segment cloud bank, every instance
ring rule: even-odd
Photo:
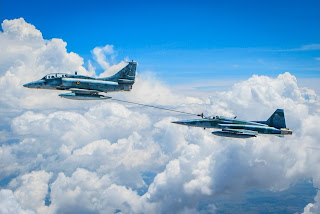
[[[148,74],[140,74],[132,91],[116,95],[134,101],[161,105],[183,111],[230,116],[237,115],[241,118],[251,120],[263,120],[268,118],[276,108],[284,108],[288,127],[294,130],[294,135],[284,138],[261,136],[254,139],[228,139],[214,136],[207,130],[178,126],[170,122],[186,116],[107,101],[79,102],[58,98],[58,92],[25,89],[21,86],[26,82],[38,79],[50,72],[78,72],[85,75],[95,75],[94,68],[90,70],[83,67],[83,59],[75,53],[66,51],[66,42],[60,39],[43,39],[41,32],[21,18],[13,20],[6,20],[2,23],[0,61],[0,89],[3,93],[1,97],[0,178],[1,183],[0,198],[0,213],[185,213],[213,213],[219,210],[213,201],[220,197],[233,197],[253,188],[264,190],[282,191],[301,179],[311,178],[315,187],[320,189],[320,153],[318,123],[320,116],[319,96],[311,89],[299,87],[297,79],[289,73],[282,74],[275,78],[254,75],[248,80],[235,84],[230,90],[199,97],[188,97],[183,94],[175,94],[172,89]],[[105,71],[104,75],[111,74],[110,68],[120,68],[123,62],[113,65],[104,55],[114,53],[114,46],[109,45],[93,49],[93,56]],[[319,190],[314,202],[307,204],[304,213],[320,213]]]

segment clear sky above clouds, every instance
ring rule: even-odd
[[[139,62],[140,71],[153,70],[161,79],[170,84],[208,79],[244,79],[249,77],[253,74],[262,74],[275,76],[280,73],[289,72],[300,78],[320,78],[320,2],[316,0],[298,1],[287,0],[281,1],[138,1],[76,1],[59,1],[1,1],[0,16],[1,20],[23,17],[26,21],[34,24],[42,33],[44,38],[63,38],[68,44],[67,49],[77,53],[85,59],[85,63],[92,58],[91,52],[94,47],[112,44],[117,54],[116,61],[120,61],[124,58],[133,59]],[[94,61],[98,73],[103,71]]]
[[[211,1],[178,2],[82,1],[0,1],[1,28],[0,33],[0,105],[0,213],[39,214],[74,213],[251,213],[266,212],[320,214],[320,148],[319,144],[320,96],[314,88],[319,87],[320,38],[319,31],[319,1]],[[213,136],[212,131],[175,125],[172,121],[192,118],[185,115],[119,103],[110,100],[86,102],[61,99],[58,91],[25,89],[22,84],[38,79],[51,72],[63,72],[70,73],[76,70],[82,75],[107,76],[123,67],[129,58],[139,61],[138,74],[131,92],[109,94],[117,98],[190,112],[221,115],[250,120],[266,120],[278,107],[285,110],[287,127],[293,129],[293,135],[282,138],[264,135],[249,139],[236,139]]]

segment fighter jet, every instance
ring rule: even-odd
[[[284,137],[284,135],[292,135],[292,130],[286,128],[284,113],[284,109],[277,109],[271,116],[267,121],[249,121],[239,120],[235,118],[229,118],[221,116],[204,117],[202,113],[202,119],[197,119],[181,121],[176,121],[171,123],[189,126],[207,128],[212,128],[221,129],[221,131],[215,131],[211,133],[218,136],[226,137],[241,138],[248,138],[255,137],[259,134],[266,134],[275,135],[279,137]]]
[[[39,80],[24,84],[23,86],[28,88],[43,89],[64,90],[68,90],[72,92],[60,94],[58,95],[64,98],[76,100],[93,100],[110,99],[111,97],[98,93],[102,92],[107,93],[107,92],[124,91],[130,91],[135,81],[135,78],[137,63],[132,61],[118,72],[110,77],[102,78],[97,78],[80,75],[78,75],[76,71],[75,74],[57,73],[48,74]]]

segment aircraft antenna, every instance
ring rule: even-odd
[[[134,102],[122,100],[114,98],[110,98],[115,101],[127,103],[132,104],[148,107],[153,108],[169,111],[183,114],[192,115],[197,116],[204,117],[203,114],[202,112],[202,114],[198,114],[187,112],[171,109],[157,106],[145,104]]]

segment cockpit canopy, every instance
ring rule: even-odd
[[[214,120],[218,120],[221,119],[221,116],[207,116],[206,118]]]
[[[42,78],[43,80],[46,79],[52,79],[59,78],[68,77],[68,74],[62,73],[50,73],[52,74],[48,74]]]
[[[231,120],[236,119],[236,117],[230,118],[231,117],[219,116],[208,116],[210,117],[206,117],[213,120]]]

